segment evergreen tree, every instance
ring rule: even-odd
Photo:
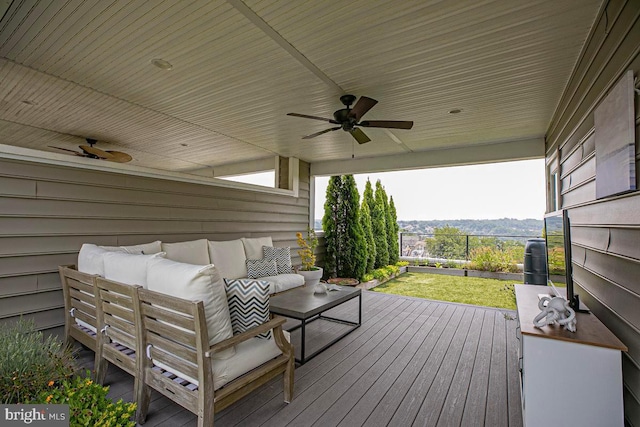
[[[391,231],[390,233],[393,239],[389,238],[389,254],[390,264],[396,264],[399,260],[399,244],[398,239],[399,227],[397,219],[397,213],[393,199],[391,195],[389,203],[389,221],[391,225]]]
[[[363,196],[363,199],[360,210],[360,222],[361,222],[365,239],[367,248],[367,265],[365,271],[367,273],[371,272],[374,268],[376,257],[376,251],[374,237],[373,235],[371,218],[369,205]]]
[[[339,204],[341,192],[341,186],[342,182],[339,176],[332,176],[329,181],[326,192],[326,198],[324,206],[324,215],[322,219],[322,226],[324,233],[326,249],[324,260],[324,268],[326,275],[330,277],[336,277],[337,271],[337,256],[340,238],[338,228],[340,213],[340,208]]]
[[[326,247],[325,260],[325,269],[329,277],[350,277],[361,279],[364,274],[366,266],[366,244],[359,218],[359,196],[353,175],[345,176],[334,176],[330,178],[327,189],[325,205],[325,213],[322,221],[325,234]]]
[[[342,247],[338,257],[339,260],[337,272],[339,277],[350,277],[360,279],[364,276],[366,268],[367,256],[366,242],[359,216],[359,195],[356,183],[353,175],[342,175],[342,203],[344,215],[341,228],[344,232],[342,240]]]
[[[369,208],[370,214],[372,211],[373,207],[375,203],[375,198],[371,183],[369,179],[367,179],[367,180],[363,194],[363,202],[367,202]]]
[[[388,196],[384,187],[380,185],[380,190],[382,193],[382,199],[384,203],[386,233],[388,249],[388,255],[389,257],[388,264],[394,264],[398,260],[394,261],[398,256],[398,249],[397,251],[398,241],[397,234],[392,217],[390,209]],[[376,185],[376,193],[378,190],[378,182]]]
[[[375,202],[371,211],[372,223],[372,229],[374,237],[376,250],[376,257],[375,268],[385,267],[389,264],[388,242],[386,226],[386,219],[385,198],[380,180],[376,182]]]

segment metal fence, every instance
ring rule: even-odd
[[[400,254],[402,258],[442,261],[449,261],[463,263],[468,262],[480,248],[487,248],[496,249],[509,254],[513,258],[513,262],[520,264],[523,260],[525,243],[527,239],[538,237],[540,235],[501,235],[422,233],[412,233],[400,232],[399,236]]]

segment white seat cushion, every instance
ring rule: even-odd
[[[268,237],[252,238],[241,238],[242,243],[244,247],[245,254],[247,259],[255,260],[263,258],[263,246],[273,246],[272,239],[269,235]]]
[[[149,255],[134,254],[119,252],[109,252],[103,255],[104,267],[104,278],[129,285],[139,285],[146,289],[147,287],[147,265],[150,260],[156,258],[164,258],[164,252],[161,252]]]
[[[162,251],[166,252],[166,258],[174,261],[196,265],[206,265],[211,264],[209,256],[207,241],[206,239],[199,239],[199,240],[171,243],[162,243]]]
[[[149,243],[136,245],[124,246],[100,246],[104,249],[111,251],[121,251],[132,254],[142,254],[149,255],[161,252],[161,242],[160,240]]]
[[[304,277],[301,275],[292,273],[290,274],[281,274],[273,276],[262,277],[258,280],[264,281],[268,281],[270,285],[270,289],[269,293],[272,294],[294,288],[300,286],[304,285]]]
[[[236,345],[236,354],[231,358],[224,360],[212,360],[213,366],[214,389],[218,389],[229,382],[254,369],[283,353],[277,346],[274,339],[265,339],[253,338]],[[288,333],[285,332],[285,337],[290,340]]]
[[[279,356],[282,352],[277,346],[273,338],[267,339],[253,338],[236,345],[236,354],[228,359],[220,360],[214,359],[211,361],[213,370],[214,384],[214,389],[217,390],[233,380],[256,368],[274,358]],[[196,385],[199,385],[198,380],[182,373],[178,370],[172,368],[163,363],[159,363],[154,360],[154,365],[166,370]],[[287,341],[291,341],[289,332],[283,331]]]
[[[232,329],[224,284],[216,268],[212,265],[201,266],[176,262],[168,259],[156,258],[147,263],[147,285],[150,290],[193,301],[203,301],[210,346],[233,336]],[[228,358],[234,354],[234,349],[230,348],[214,355],[215,358]]]
[[[93,244],[84,243],[81,248],[78,255],[78,271],[83,273],[97,275],[104,277],[104,263],[103,256],[112,251]],[[114,250],[124,252],[117,247],[114,247]]]
[[[129,246],[100,246],[86,243],[82,245],[78,255],[78,271],[85,273],[98,275],[104,277],[104,262],[103,257],[106,253],[113,252],[120,252],[132,254],[153,254],[161,252],[161,241],[156,241],[151,243]]]
[[[208,241],[211,263],[217,267],[222,277],[228,279],[247,278],[246,257],[244,247],[241,239],[229,241]]]

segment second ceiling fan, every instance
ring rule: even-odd
[[[361,144],[371,141],[369,137],[359,127],[403,129],[411,129],[413,125],[413,121],[401,121],[379,120],[361,121],[362,117],[379,101],[365,96],[361,96],[353,107],[350,107],[356,99],[356,96],[348,94],[340,97],[340,101],[347,107],[333,112],[333,119],[296,113],[289,113],[286,115],[324,121],[338,125],[303,137],[303,139],[310,139],[329,132],[341,129],[350,133],[357,142]]]

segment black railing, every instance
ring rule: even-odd
[[[526,240],[531,238],[540,237],[540,235],[501,235],[422,233],[414,233],[400,232],[399,236],[400,254],[403,258],[461,261],[467,262],[482,249],[488,248],[508,253],[513,258],[513,262],[522,263],[523,259]]]

